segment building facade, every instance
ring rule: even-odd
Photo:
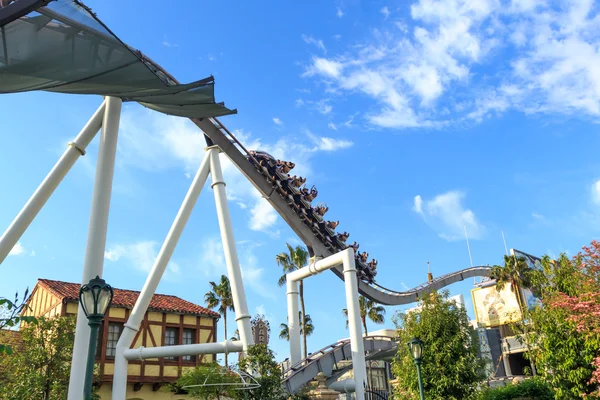
[[[132,348],[216,342],[216,327],[220,314],[175,296],[156,294],[152,299],[136,337]],[[128,370],[128,386],[127,399],[142,399],[146,400],[161,399],[184,399],[183,395],[176,395],[164,390],[164,386],[178,379],[186,369],[190,369],[201,364],[215,361],[215,355],[171,357],[129,361]],[[111,398],[115,350],[120,335],[139,294],[137,291],[114,289],[114,297],[100,330],[96,355],[96,362],[99,367],[100,380],[98,393],[103,400]],[[28,301],[29,308],[23,315],[32,315],[37,317],[76,316],[78,309],[78,296],[80,284],[43,279],[39,279]]]

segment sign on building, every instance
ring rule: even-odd
[[[475,310],[476,317],[478,324],[488,327],[492,327],[514,322],[520,321],[522,317],[516,295],[512,290],[512,283],[507,283],[501,291],[497,291],[495,285],[476,288],[471,291]]]

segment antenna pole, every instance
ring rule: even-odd
[[[504,232],[501,230],[502,237],[505,249],[505,255],[508,255],[508,251],[506,242]]]
[[[467,232],[466,225],[464,225],[464,229],[466,240],[468,250],[470,261],[471,267],[473,267],[473,263],[472,258],[470,246]]]

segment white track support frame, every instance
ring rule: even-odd
[[[152,269],[120,337],[116,349],[112,396],[113,400],[125,400],[127,388],[127,371],[128,361],[159,357],[210,354],[245,351],[253,342],[247,305],[228,207],[219,157],[220,149],[216,146],[207,147],[207,153],[192,183],[159,253]],[[225,341],[221,343],[214,343],[130,349],[134,339],[153,296],[206,181],[210,172],[212,176],[212,182],[225,256],[232,292],[238,329],[240,333],[240,341]]]
[[[99,148],[89,225],[82,279],[83,285],[96,276],[102,277],[112,187],[122,100],[114,97],[107,97]],[[90,330],[83,309],[79,306],[78,311],[68,394],[68,400],[78,400],[82,398],[85,378],[85,369],[88,353]]]
[[[0,238],[0,265],[15,245],[69,171],[78,159],[85,154],[85,150],[102,126],[106,105],[106,101],[104,101],[83,128],[54,166]]]
[[[286,275],[287,283],[288,317],[290,344],[290,362],[292,366],[301,361],[300,350],[300,342],[298,306],[298,281],[309,277],[342,264],[343,268],[348,316],[348,322],[354,374],[354,387],[357,399],[363,399],[366,382],[366,367],[358,294],[358,284],[357,280],[354,253],[351,247],[325,258],[314,262],[308,266],[290,273]]]

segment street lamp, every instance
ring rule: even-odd
[[[82,285],[79,292],[79,300],[83,310],[88,320],[88,324],[90,327],[90,339],[89,343],[87,365],[84,386],[84,400],[91,399],[94,365],[94,360],[97,346],[98,330],[113,298],[113,288],[97,275],[95,278],[90,280],[88,284]]]
[[[417,368],[418,379],[420,395],[420,400],[424,400],[424,393],[421,372],[421,367],[423,346],[423,342],[419,338],[415,337],[407,343],[410,353]]]

